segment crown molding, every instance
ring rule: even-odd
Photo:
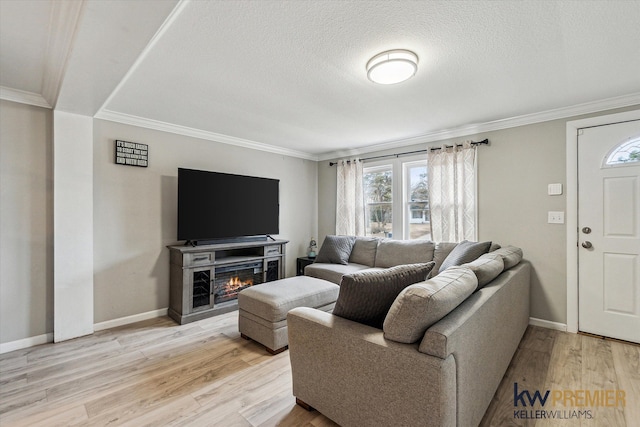
[[[448,139],[462,137],[487,132],[511,128],[571,117],[635,105],[640,105],[640,92],[636,93],[592,102],[578,104],[570,107],[566,107],[482,123],[462,126],[457,128],[443,130],[408,138],[390,141],[349,150],[338,150],[317,155],[319,161],[331,160],[343,157],[351,157],[373,152],[399,148],[417,144],[434,142]]]
[[[96,114],[94,118],[171,133],[262,151],[315,161],[322,161],[345,157],[350,157],[385,150],[461,137],[555,120],[635,105],[640,105],[640,93],[633,94],[536,113],[444,130],[409,138],[401,139],[349,150],[339,150],[317,155],[301,151],[293,150],[244,139],[202,130],[103,109]]]
[[[52,107],[42,95],[36,93],[24,91],[16,89],[9,88],[4,86],[0,86],[0,99],[24,104],[40,107],[51,109]]]
[[[42,88],[43,96],[51,106],[55,106],[62,85],[64,74],[76,35],[78,25],[84,6],[85,0],[79,1],[60,1],[52,2],[52,6],[49,25],[49,33],[42,84]]]
[[[280,155],[284,155],[308,160],[317,161],[317,156],[304,152],[284,148],[258,142],[216,133],[169,123],[102,109],[93,118],[150,129],[191,137],[247,148],[271,153]]]
[[[150,52],[158,41],[192,0],[180,0],[144,49],[96,114],[94,118],[150,129],[232,145],[257,150],[309,160],[318,161],[317,156],[309,153],[284,148],[249,140],[197,129],[127,114],[113,111],[106,108],[112,100]]]

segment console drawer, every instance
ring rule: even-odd
[[[265,256],[272,256],[279,255],[281,254],[281,250],[280,246],[269,246],[265,247]]]
[[[215,259],[215,252],[202,252],[198,253],[192,253],[184,254],[184,266],[186,267],[191,266],[195,266],[212,264]]]

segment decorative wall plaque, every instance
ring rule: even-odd
[[[123,141],[121,140],[115,140],[115,160],[116,164],[135,166],[144,167],[148,167],[148,144],[143,144]]]

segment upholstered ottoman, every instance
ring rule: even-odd
[[[339,286],[325,280],[304,276],[297,276],[266,283],[245,289],[238,294],[239,319],[239,330],[243,338],[253,340],[265,346],[270,353],[277,354],[287,349],[288,345],[287,327],[286,318],[288,311],[297,307],[309,307],[328,312],[332,311],[338,296]]]

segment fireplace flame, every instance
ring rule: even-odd
[[[214,304],[236,299],[238,293],[244,289],[260,283],[260,279],[249,275],[236,274],[231,276],[231,274],[224,277],[219,277],[219,282],[217,279],[214,287],[215,291]]]
[[[225,289],[229,291],[232,291],[239,288],[253,285],[253,279],[249,279],[245,281],[239,280],[241,279],[237,276],[230,278],[226,285],[225,284]]]

